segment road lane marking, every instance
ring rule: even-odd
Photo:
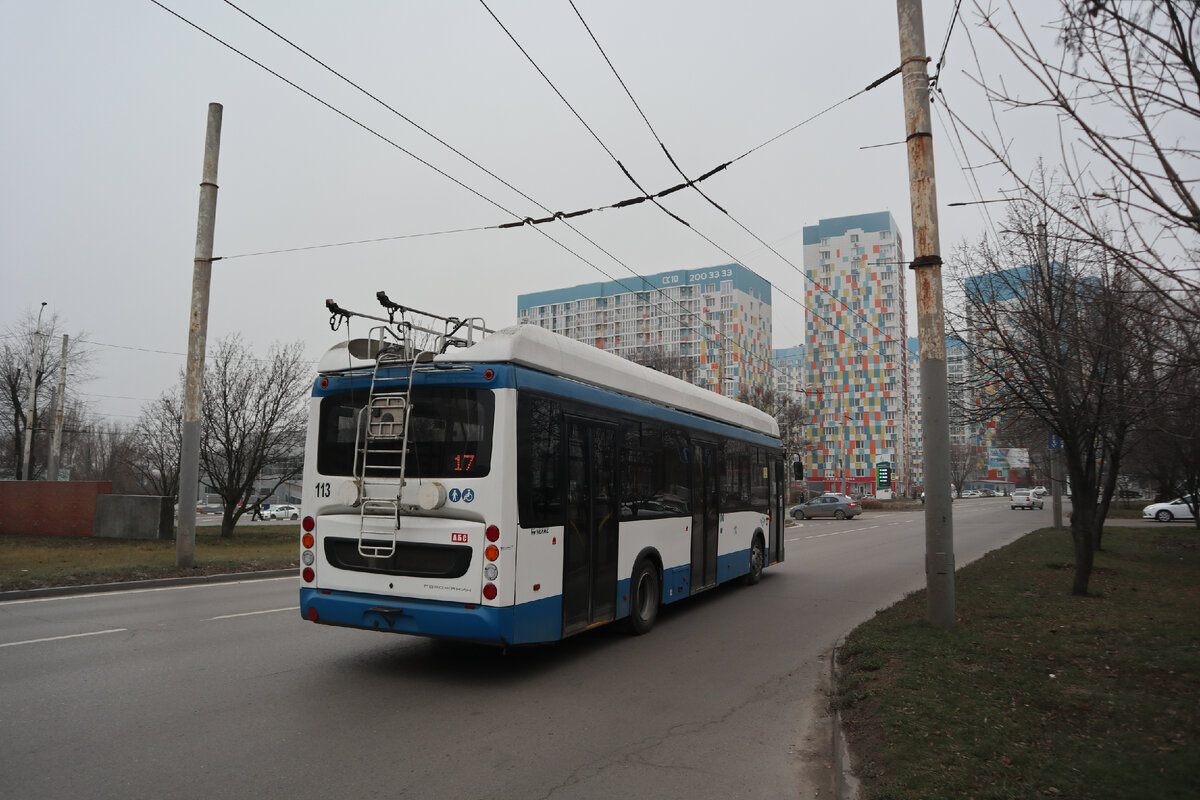
[[[116,589],[109,591],[84,594],[75,594],[59,595],[48,597],[27,598],[8,600],[0,600],[0,606],[100,598],[134,594],[208,588],[283,581],[297,581],[296,575],[282,577],[245,579],[215,582],[196,583],[146,588]]]
[[[77,638],[101,635],[127,631],[128,629],[120,628],[122,629],[115,629],[67,635],[6,643],[0,643],[0,648],[64,640]]]
[[[272,609],[223,615],[206,619],[203,621],[211,621],[227,619],[280,612],[287,611],[297,611],[299,606],[290,606],[285,608]]]

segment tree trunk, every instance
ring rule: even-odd
[[[236,519],[233,512],[226,508],[223,513],[220,536],[223,538],[232,538]]]
[[[1073,521],[1071,527],[1075,556],[1075,569],[1072,594],[1076,596],[1089,596],[1089,582],[1094,560],[1093,535],[1090,524]]]

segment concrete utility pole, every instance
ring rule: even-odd
[[[36,412],[36,402],[38,383],[38,374],[41,368],[42,351],[40,325],[42,314],[47,303],[42,301],[38,317],[31,353],[30,391],[26,411],[24,447],[22,477],[26,480],[32,480],[31,468],[32,464],[33,429]]]
[[[176,541],[177,567],[193,567],[194,563],[202,393],[216,208],[218,160],[223,107],[217,103],[209,103],[194,259],[182,429],[178,530]]]
[[[58,386],[55,401],[53,436],[47,468],[47,481],[59,481],[59,464],[61,452],[62,431],[64,418],[65,388],[69,338],[66,333],[62,337],[62,352],[60,361]]]
[[[897,0],[913,231],[914,259],[910,267],[915,270],[920,364],[922,427],[924,442],[927,611],[930,623],[945,629],[955,627],[954,564],[950,460],[949,414],[944,310],[927,68],[921,0]]]

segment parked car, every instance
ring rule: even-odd
[[[789,510],[789,516],[795,519],[807,519],[819,517],[830,517],[838,519],[852,518],[863,512],[861,505],[848,496],[840,494],[824,494],[805,503],[794,506]]]
[[[1040,485],[1035,487],[1031,490],[1034,497],[1044,497],[1048,492],[1045,486]]]
[[[1188,501],[1195,502],[1191,495],[1187,495],[1168,502],[1155,503],[1145,507],[1142,512],[1142,519],[1154,519],[1161,522],[1168,522],[1176,519],[1185,520],[1194,520],[1194,515]]]
[[[298,520],[300,516],[300,508],[290,505],[279,505],[273,506],[262,512],[262,518],[274,520],[283,519]]]
[[[1034,494],[1033,490],[1023,489],[1014,491],[1010,498],[1011,509],[1040,509],[1044,508],[1044,500],[1039,496]]]

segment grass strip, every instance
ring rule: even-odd
[[[190,576],[257,571],[298,567],[299,525],[249,526],[238,526],[233,538],[220,538],[217,528],[211,533],[197,531],[195,541],[195,568],[181,569],[176,566],[175,541],[144,541],[67,537],[0,535],[0,591],[4,591]]]
[[[1040,530],[957,571],[956,629],[944,632],[927,623],[925,592],[916,592],[853,631],[838,652],[840,679],[834,705],[840,709],[864,800],[964,797],[979,800],[1039,797],[1159,799],[1200,797],[1200,539],[1192,528],[1107,528],[1104,552],[1097,554],[1088,597],[1071,597],[1072,550],[1069,532]]]

